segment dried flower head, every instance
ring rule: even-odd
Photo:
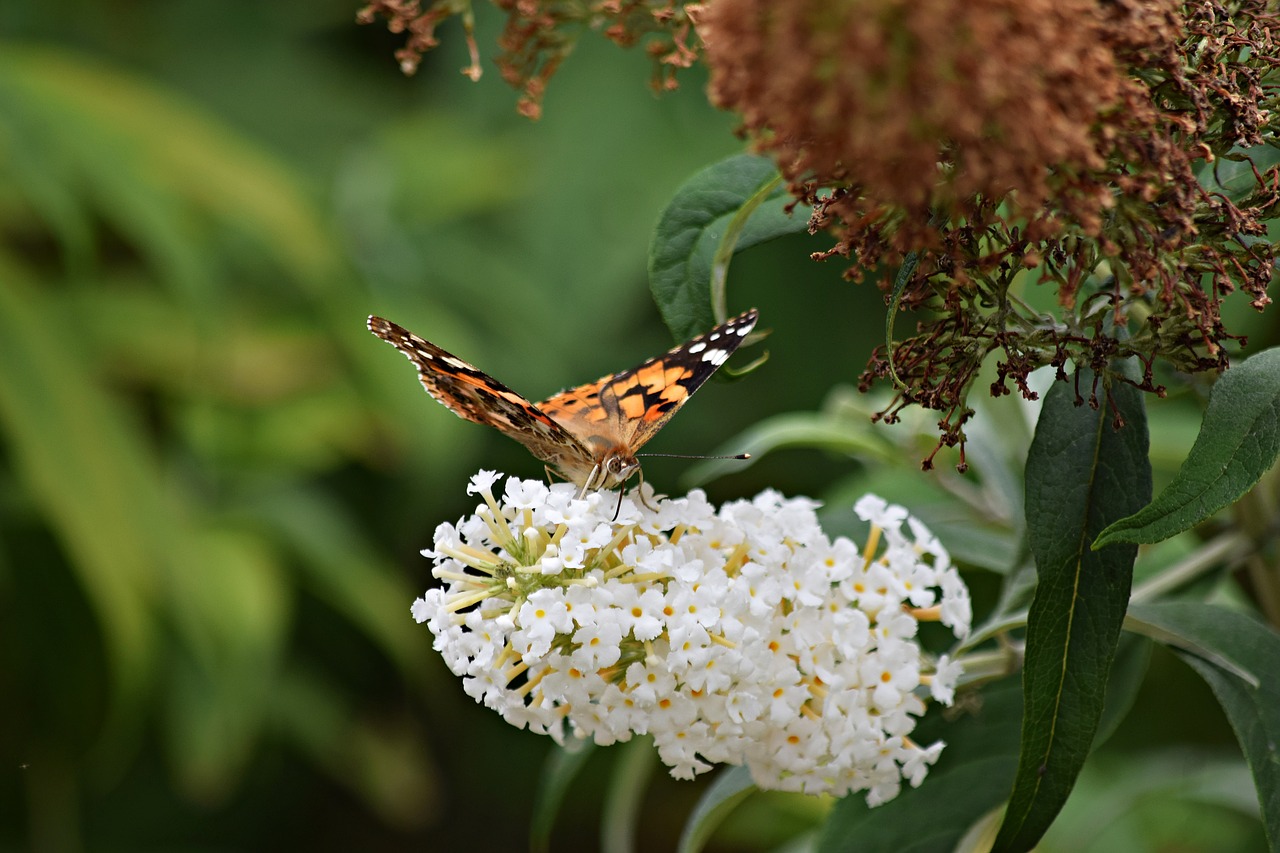
[[[697,15],[716,103],[739,112],[755,147],[772,154],[797,196],[815,205],[812,227],[834,233],[837,246],[817,257],[854,257],[850,278],[883,263],[909,269],[894,286],[894,306],[936,311],[913,338],[875,356],[862,382],[894,375],[900,394],[884,415],[891,421],[900,406],[915,403],[943,412],[943,443],[962,445],[968,389],[987,355],[1001,354],[993,393],[1008,393],[1007,380],[1029,397],[1025,376],[1040,365],[1089,364],[1116,381],[1128,381],[1106,369],[1113,358],[1135,356],[1146,366],[1138,386],[1157,393],[1151,366],[1158,357],[1187,372],[1225,367],[1223,343],[1234,338],[1221,324],[1220,301],[1238,287],[1264,308],[1276,254],[1263,223],[1280,209],[1280,175],[1272,158],[1258,167],[1253,159],[1273,137],[1276,89],[1266,84],[1278,61],[1273,47],[1278,15],[1266,2],[1143,0],[711,0]],[[1038,283],[1056,286],[1062,317],[1047,317],[1021,302],[1016,293],[1036,269]],[[1249,163],[1232,193],[1197,175],[1225,159]]]
[[[905,510],[868,495],[855,508],[873,526],[865,546],[823,535],[810,500],[769,493],[714,509],[698,491],[679,499],[657,499],[655,509],[626,497],[616,515],[614,495],[509,478],[501,498],[493,493],[498,474],[481,471],[468,489],[484,498],[474,515],[436,530],[433,574],[445,583],[414,603],[413,614],[436,634],[435,646],[468,693],[515,725],[562,739],[566,732],[604,745],[648,733],[675,777],[690,778],[720,762],[747,766],[759,787],[836,795],[865,790],[872,806],[896,796],[904,779],[918,786],[944,745],[919,746],[909,738],[927,697],[950,705],[961,669],[955,660],[925,654],[915,639],[918,620],[940,621],[962,637],[972,619],[968,592],[937,539]]]

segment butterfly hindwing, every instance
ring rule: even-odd
[[[586,452],[572,435],[525,398],[466,362],[395,324],[380,317],[370,316],[368,322],[369,330],[399,350],[416,366],[421,383],[430,394],[460,417],[493,427],[522,443],[537,457],[552,464],[558,464],[566,451]]]

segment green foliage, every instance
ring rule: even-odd
[[[1107,394],[1116,414],[1104,407],[1076,406],[1072,384],[1056,383],[1046,397],[1027,462],[1027,533],[1037,568],[1038,584],[1027,618],[1027,651],[1023,672],[1024,712],[1019,767],[1006,817],[994,850],[1030,850],[1057,815],[1090,751],[1104,707],[1106,684],[1129,597],[1136,546],[1120,546],[1095,552],[1088,547],[1099,529],[1149,500],[1151,491],[1145,412],[1141,394],[1129,386],[1113,387]],[[1088,388],[1096,381],[1093,372],[1079,370],[1074,381]],[[1112,426],[1123,417],[1124,428]]]
[[[1253,775],[1269,845],[1274,850],[1280,843],[1280,687],[1275,678],[1280,669],[1280,634],[1243,615],[1221,608],[1185,602],[1169,602],[1133,606],[1132,616],[1159,627],[1175,638],[1186,662],[1206,680],[1226,712]]]
[[[1230,370],[1213,387],[1197,440],[1172,483],[1151,503],[1133,515],[1114,522],[1099,535],[1094,547],[1102,547],[1115,542],[1150,543],[1166,539],[1193,527],[1240,498],[1260,480],[1280,456],[1280,350],[1270,349],[1252,356]]]
[[[1198,385],[1169,375],[1170,400],[1145,405],[1129,385],[1100,390],[1097,408],[1073,405],[1075,384],[1032,380],[1044,400],[970,398],[965,475],[948,449],[922,474],[937,425],[910,409],[890,428],[867,419],[889,401],[850,388],[862,365],[841,346],[877,343],[886,317],[865,308],[833,310],[847,285],[821,289],[816,269],[779,266],[781,254],[808,255],[806,209],[790,213],[772,161],[739,151],[731,118],[710,111],[694,68],[680,91],[654,100],[643,90],[648,58],[585,42],[556,77],[539,125],[523,123],[495,73],[474,84],[454,74],[462,58],[429,54],[417,79],[405,82],[344,4],[280,3],[263,15],[190,1],[157,8],[110,2],[65,11],[26,2],[0,8],[0,203],[0,688],[7,709],[0,797],[0,845],[14,849],[168,848],[275,849],[282,834],[316,849],[488,849],[553,848],[764,850],[790,836],[819,850],[927,850],[990,846],[1009,801],[1003,849],[1157,849],[1160,838],[1189,849],[1280,848],[1277,485],[1276,330],[1258,318],[1249,332],[1259,353],[1234,360],[1200,407]],[[457,485],[480,465],[536,476],[541,468],[519,447],[455,417],[422,395],[402,361],[363,330],[365,314],[387,314],[535,397],[633,363],[751,304],[773,332],[774,360],[726,399],[710,386],[663,434],[667,448],[754,455],[654,470],[668,492],[680,471],[722,495],[804,487],[824,501],[827,533],[863,536],[847,507],[867,490],[908,506],[945,544],[975,593],[976,629],[961,645],[944,649],[923,624],[925,647],[966,660],[968,676],[953,709],[932,708],[912,737],[948,745],[923,783],[881,807],[754,792],[744,770],[724,771],[693,807],[692,787],[654,774],[648,746],[549,754],[545,740],[494,722],[449,679],[408,605],[431,578],[419,552],[436,524],[465,512]],[[1239,200],[1253,167],[1232,155],[1202,169],[1203,185]],[[1164,728],[1201,678],[1222,710],[1187,720],[1194,737]],[[477,6],[477,42],[491,43],[501,22]],[[1034,300],[1027,271],[1010,270],[1010,294]],[[1248,152],[1258,169],[1275,161],[1271,148]],[[997,381],[994,354],[974,388]],[[878,310],[882,297],[866,287],[856,295]],[[593,774],[612,760],[618,769],[599,785]],[[1150,475],[1169,486],[1150,503]],[[1170,814],[1196,827],[1179,837]]]
[[[806,217],[785,210],[790,200],[770,159],[753,155],[737,155],[703,170],[681,186],[663,212],[652,236],[649,258],[650,289],[675,339],[686,340],[727,317],[725,304],[724,291],[728,265],[733,254],[784,235],[806,230],[808,223]]]

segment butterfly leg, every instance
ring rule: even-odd
[[[603,484],[603,471],[599,463],[595,463],[589,474],[584,480],[578,496],[579,500],[583,499],[588,491],[592,491],[600,489]],[[597,483],[598,476],[602,481]]]

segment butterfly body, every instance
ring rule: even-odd
[[[758,316],[754,308],[673,349],[630,370],[619,372],[560,392],[536,405],[457,357],[385,319],[371,315],[367,323],[371,332],[399,349],[417,368],[421,383],[432,396],[462,418],[491,426],[525,445],[538,458],[583,489],[613,488],[622,484],[641,469],[635,454],[728,358],[754,326]]]

